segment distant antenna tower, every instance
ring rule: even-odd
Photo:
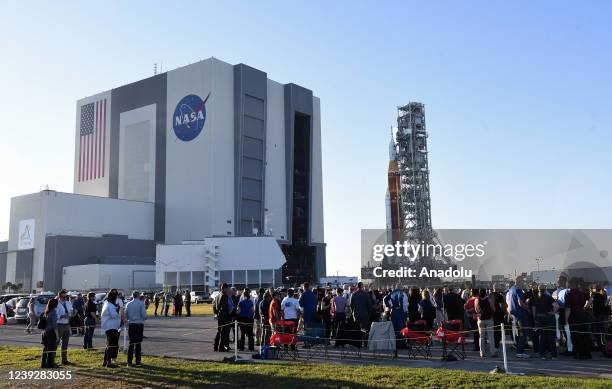
[[[154,64],[154,75],[157,75],[157,65],[159,64],[155,63]]]

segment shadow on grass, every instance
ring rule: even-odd
[[[237,371],[228,366],[228,370],[214,368],[208,368],[200,370],[191,370],[175,367],[165,367],[145,365],[140,368],[121,367],[116,369],[92,368],[79,369],[76,373],[80,378],[87,377],[102,379],[110,379],[109,373],[113,380],[125,380],[130,383],[158,389],[167,388],[169,384],[173,385],[191,387],[227,387],[260,388],[282,387],[291,388],[353,388],[360,389],[371,388],[371,385],[360,384],[348,379],[328,379],[320,377],[304,378],[306,377],[265,374],[268,372],[254,373],[248,370],[255,368],[256,364],[244,364],[241,371]],[[282,373],[283,365],[278,365],[278,372]]]

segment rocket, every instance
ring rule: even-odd
[[[391,139],[389,145],[388,183],[385,199],[386,213],[386,221],[387,237],[388,243],[393,244],[401,239],[401,232],[403,224],[403,219],[400,207],[400,178],[397,157],[397,149],[396,144],[393,138],[393,129],[391,132]]]

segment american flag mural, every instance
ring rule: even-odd
[[[105,159],[106,129],[106,121],[107,99],[105,98],[81,106],[80,125],[80,134],[79,138],[80,142],[78,168],[78,182],[93,180],[101,178],[105,176]]]

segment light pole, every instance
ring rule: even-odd
[[[540,262],[544,259],[541,257],[536,257],[535,259],[537,267],[537,281],[539,281],[540,275]]]

